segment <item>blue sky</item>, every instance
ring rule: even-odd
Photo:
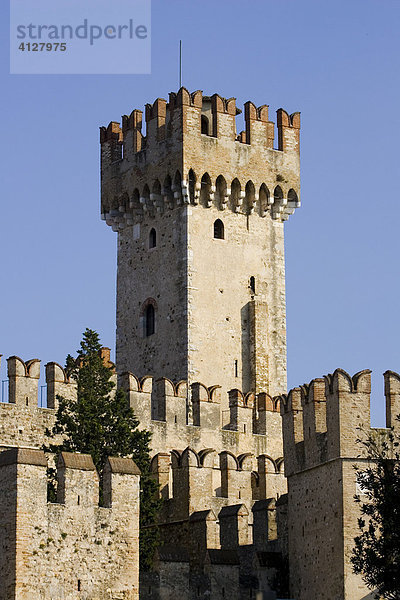
[[[400,3],[387,0],[256,0],[247,2],[198,0],[152,0],[152,75],[42,75],[9,75],[8,25],[9,17],[6,1],[0,7],[0,62],[2,121],[1,167],[2,213],[0,224],[1,282],[0,352],[4,357],[15,354],[26,360],[34,357],[63,363],[67,353],[75,351],[86,326],[99,330],[104,344],[114,347],[115,319],[116,236],[99,218],[99,158],[98,127],[178,88],[178,39],[184,40],[183,83],[190,89],[236,97],[240,107],[246,100],[269,104],[272,119],[280,105],[290,112],[301,110],[302,206],[286,225],[288,358],[290,388],[341,367],[352,373],[365,368],[373,369],[373,423],[383,425],[383,370],[400,370],[398,299],[400,288],[398,272],[400,206],[398,188],[400,122],[399,111]],[[6,377],[3,363],[0,376]]]

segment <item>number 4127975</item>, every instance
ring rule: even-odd
[[[54,51],[66,51],[67,47],[66,43],[43,43],[45,42],[38,43],[22,42],[19,46],[19,50],[23,51],[27,51],[40,52],[45,51],[49,52]]]

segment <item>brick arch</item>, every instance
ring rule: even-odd
[[[139,315],[142,317],[145,315],[146,310],[149,305],[152,305],[155,311],[159,310],[158,309],[158,306],[156,301],[154,298],[150,297],[146,299],[141,306]]]

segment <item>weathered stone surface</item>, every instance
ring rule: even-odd
[[[41,450],[14,448],[0,453],[0,493],[1,497],[0,526],[0,600],[75,600],[82,597],[88,600],[116,600],[125,599],[134,600],[138,598],[138,570],[139,476],[133,467],[123,474],[104,473],[104,492],[109,500],[108,507],[99,507],[98,476],[90,456],[63,453],[58,465],[58,504],[47,503],[47,459]]]

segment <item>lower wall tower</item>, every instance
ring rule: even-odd
[[[281,397],[281,411],[283,419],[285,470],[288,482],[288,528],[291,595],[298,600],[309,600],[310,595],[327,600],[372,600],[375,596],[365,585],[360,576],[353,574],[351,559],[355,536],[359,534],[358,524],[359,506],[354,499],[355,494],[363,494],[357,485],[355,467],[366,468],[369,463],[363,456],[363,448],[357,440],[362,439],[370,432],[370,407],[371,375],[368,369],[352,376],[338,368],[333,374],[321,379],[314,379],[310,384],[291,390],[287,396]],[[388,427],[396,424],[394,417],[400,413],[400,380],[397,374],[388,371],[385,375],[385,385]]]

